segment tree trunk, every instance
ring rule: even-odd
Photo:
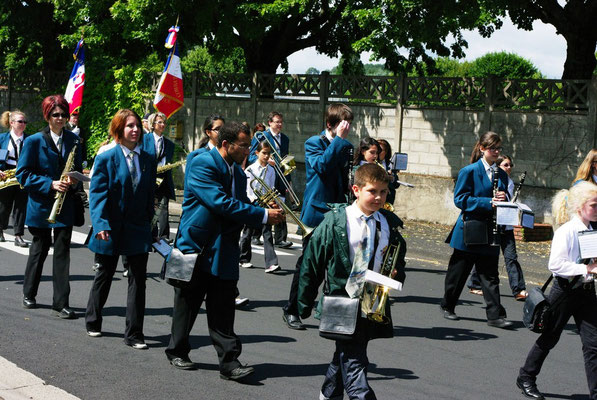
[[[597,63],[595,53],[597,41],[591,31],[583,35],[571,35],[565,36],[567,44],[567,52],[562,79],[591,79]]]

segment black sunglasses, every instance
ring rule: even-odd
[[[17,120],[13,122],[15,122],[25,124],[27,124],[27,121],[21,120]]]
[[[53,113],[52,112],[51,117],[55,118],[59,118],[60,117],[65,118],[63,119],[69,118],[69,114],[65,113]]]

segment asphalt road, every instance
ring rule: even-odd
[[[218,373],[217,358],[208,336],[205,313],[200,314],[193,330],[191,359],[200,365],[198,371],[180,371],[170,366],[164,354],[169,336],[173,289],[157,277],[162,263],[157,255],[151,254],[148,269],[147,304],[144,330],[149,351],[134,350],[123,344],[126,284],[119,266],[104,313],[103,338],[91,338],[86,335],[83,315],[93,277],[91,252],[82,245],[87,228],[77,228],[71,253],[71,290],[70,303],[80,318],[68,322],[51,316],[51,257],[47,259],[37,300],[40,308],[27,311],[21,307],[23,273],[27,255],[8,242],[0,244],[0,355],[55,386],[84,399],[317,399],[325,371],[333,353],[333,343],[319,337],[317,331],[318,320],[306,319],[307,331],[292,331],[283,324],[281,307],[286,300],[295,262],[300,250],[298,245],[278,253],[282,270],[274,275],[264,274],[262,254],[254,254],[255,269],[241,269],[239,286],[242,295],[251,299],[250,305],[236,313],[236,331],[244,343],[240,361],[255,366],[256,373],[247,384],[221,380]],[[502,286],[502,301],[515,325],[514,330],[502,330],[486,326],[482,298],[465,292],[456,311],[463,319],[456,322],[443,319],[437,306],[442,295],[445,266],[451,252],[448,245],[434,245],[434,252],[430,252],[430,245],[414,245],[407,254],[407,279],[403,291],[393,298],[392,310],[395,338],[370,342],[368,351],[370,362],[369,379],[379,399],[523,399],[514,382],[520,366],[537,335],[526,330],[520,321],[522,303],[514,301],[507,287]],[[579,337],[570,325],[548,358],[537,384],[549,399],[585,399],[587,391]],[[417,238],[408,234],[407,241],[416,242]]]

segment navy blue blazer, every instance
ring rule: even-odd
[[[165,177],[160,188],[164,190],[167,197],[172,200],[176,200],[175,189],[172,174],[172,169],[159,176]],[[152,131],[143,135],[143,141],[142,146],[144,150],[156,160],[156,165],[160,160],[157,159],[155,146],[155,142]],[[164,156],[166,160],[166,163],[172,163],[174,154],[175,147],[174,143],[163,135],[164,143]]]
[[[201,270],[225,280],[238,280],[240,252],[238,244],[242,227],[246,225],[257,228],[262,226],[265,209],[250,204],[246,194],[246,175],[239,165],[233,164],[235,198],[231,194],[231,178],[227,164],[219,153],[216,147],[193,158],[187,173],[179,232],[175,245],[185,254],[203,251],[199,264]]]
[[[156,166],[155,159],[146,152],[142,150],[139,157],[139,164],[141,175],[136,190],[134,190],[127,162],[120,144],[97,156],[95,160],[94,172],[90,185],[89,199],[92,224],[94,234],[89,241],[89,249],[96,253],[110,255],[135,255],[149,252],[152,244],[151,223],[154,212],[154,197],[156,174]],[[109,231],[110,239],[106,241],[96,239],[95,234],[102,231]]]
[[[27,191],[29,195],[25,224],[31,227],[44,228],[73,226],[74,220],[74,207],[73,198],[75,185],[68,191],[63,204],[62,210],[53,225],[47,222],[53,205],[56,192],[51,187],[53,181],[59,180],[64,168],[65,163],[72,148],[77,144],[78,148],[75,154],[74,170],[82,172],[82,159],[81,148],[78,136],[69,131],[63,130],[63,156],[58,154],[58,150],[50,135],[49,126],[42,131],[30,136],[24,143],[17,167],[16,175],[19,182]]]
[[[454,193],[454,202],[461,212],[451,232],[446,240],[452,248],[473,253],[499,256],[500,246],[478,245],[469,247],[465,245],[463,231],[463,217],[467,219],[486,220],[491,220],[493,209],[491,203],[493,197],[492,188],[492,183],[486,172],[481,159],[474,163],[466,166],[460,170],[455,186]],[[499,190],[507,193],[508,175],[499,167],[498,172],[499,182],[498,186]]]
[[[301,215],[301,221],[309,227],[316,227],[324,219],[324,215],[329,209],[327,203],[346,203],[345,195],[348,178],[347,162],[349,157],[348,153],[352,145],[349,141],[336,136],[328,146],[324,130],[320,135],[310,137],[305,143],[306,187],[304,193]]]
[[[250,152],[248,158],[247,165],[254,163],[257,159],[255,152],[257,148],[259,141],[256,136],[259,134],[264,134],[271,143],[275,146],[275,140],[272,135],[269,129],[265,131],[260,133],[256,132],[252,139],[251,144]],[[289,154],[289,140],[288,136],[281,132],[280,132],[279,136],[280,140],[280,149],[279,153],[282,158]]]

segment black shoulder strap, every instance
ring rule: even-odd
[[[331,143],[327,137],[326,135],[321,135],[320,137],[322,141],[327,145],[325,146],[329,146]]]

